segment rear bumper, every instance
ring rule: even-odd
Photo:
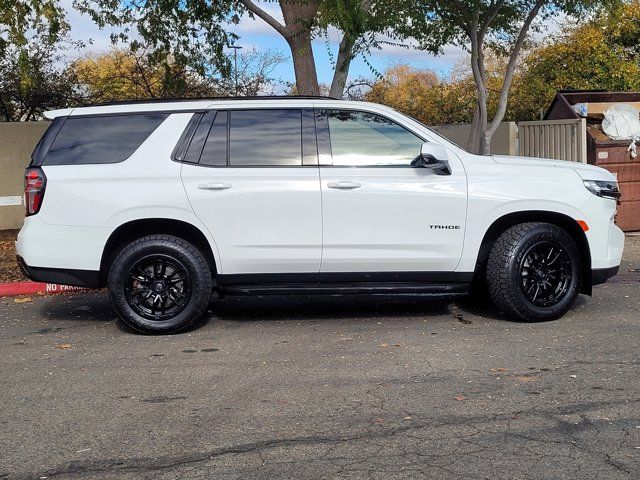
[[[599,269],[592,269],[592,285],[597,285],[605,283],[609,279],[617,274],[619,270],[619,266],[612,267]]]
[[[99,271],[51,268],[31,267],[26,264],[22,257],[18,256],[17,259],[19,265],[24,274],[30,279],[37,282],[58,284],[90,288],[99,288],[100,284],[100,278]]]

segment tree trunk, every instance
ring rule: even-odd
[[[479,148],[479,133],[480,113],[479,106],[476,100],[476,105],[474,109],[474,116],[472,121],[467,144],[467,150],[470,152],[477,152]]]
[[[297,91],[298,95],[316,95],[320,94],[314,55],[312,48],[311,30],[319,8],[319,0],[312,0],[302,3],[289,0],[280,0],[280,5],[287,31],[286,39],[291,49],[296,80]]]
[[[351,60],[353,59],[353,48],[354,44],[349,34],[345,33],[340,43],[336,64],[330,91],[330,97],[341,99],[343,97],[346,84],[348,77]]]
[[[488,92],[486,84],[486,76],[483,51],[483,39],[477,30],[477,23],[472,27],[471,42],[471,62],[472,70],[477,92],[476,105],[471,130],[469,145],[469,150],[473,153],[484,155],[490,152],[491,135],[487,136],[488,130]]]
[[[312,42],[309,35],[301,35],[290,38],[288,42],[291,50],[295,74],[297,90],[297,94],[302,95],[319,95],[320,91],[317,77],[315,61],[312,49]]]

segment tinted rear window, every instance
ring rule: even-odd
[[[71,117],[67,118],[48,151],[43,161],[44,165],[102,164],[121,162],[128,158],[168,116],[168,114],[133,114],[131,115],[101,115],[93,117]]]
[[[275,166],[302,165],[302,119],[301,110],[295,109],[270,110],[260,109],[261,110],[230,111],[230,166]]]

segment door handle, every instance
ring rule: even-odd
[[[208,183],[206,184],[201,184],[197,186],[198,189],[205,190],[225,190],[231,188],[232,185],[228,183]]]
[[[359,182],[355,181],[339,181],[335,182],[330,182],[327,184],[328,188],[334,189],[349,190],[360,188],[363,185]]]

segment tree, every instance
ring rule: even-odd
[[[204,96],[213,96],[217,93],[213,83],[203,76],[183,65],[173,61],[171,57],[165,57],[161,61],[151,53],[144,50],[133,52],[123,49],[113,49],[109,52],[96,55],[90,54],[72,63],[71,69],[82,88],[85,102],[90,103],[101,103],[113,101],[145,99],[180,98]]]
[[[567,26],[559,33],[543,44],[531,50],[525,57],[520,74],[514,81],[512,98],[506,115],[516,120],[526,120],[537,119],[550,103],[558,90],[569,89],[602,89],[612,91],[627,91],[640,90],[640,10],[640,0],[635,0],[624,4],[618,9],[604,11],[585,23]]]
[[[203,73],[212,68],[226,75],[230,72],[229,60],[224,53],[224,47],[235,42],[238,37],[227,30],[226,25],[237,23],[244,12],[262,19],[286,40],[290,48],[294,66],[297,93],[303,95],[319,95],[320,89],[312,43],[313,37],[331,26],[343,31],[341,39],[330,93],[337,97],[342,97],[351,61],[357,55],[367,52],[369,47],[375,43],[375,33],[387,31],[396,19],[395,10],[387,7],[388,2],[371,0],[276,0],[282,14],[283,23],[276,19],[253,0],[186,0],[179,2],[159,0],[74,0],[74,4],[83,12],[88,13],[100,28],[109,25],[120,28],[120,32],[112,35],[112,40],[131,42],[134,50],[142,44],[148,45],[159,58],[170,54],[177,64],[187,64]],[[132,30],[143,40],[138,41]]]
[[[280,22],[251,0],[239,0],[240,4],[246,8],[250,13],[262,19],[284,38],[290,47],[295,73],[297,92],[301,95],[318,95],[320,91],[317,74],[315,59],[312,48],[312,32],[317,18],[320,0],[297,1],[293,0],[279,0],[279,5],[283,16],[284,24]]]
[[[74,5],[80,11],[89,15],[100,28],[111,26],[118,30],[110,36],[113,42],[129,43],[133,52],[146,48],[150,53],[149,60],[154,63],[162,63],[163,59],[171,57],[176,64],[188,66],[202,74],[220,73],[227,75],[230,70],[230,62],[224,50],[226,46],[234,42],[238,37],[227,31],[226,25],[238,23],[239,17],[231,11],[232,0],[187,0],[175,1],[153,0],[74,0]]]
[[[380,46],[376,36],[380,33],[392,34],[392,27],[399,19],[389,2],[372,0],[277,0],[285,22],[282,24],[252,0],[238,0],[250,13],[262,19],[281,35],[290,46],[295,72],[297,92],[302,95],[319,95],[322,89],[319,85],[312,42],[315,35],[326,33],[329,28],[334,27],[342,33],[338,48],[329,95],[336,98],[343,97],[351,62],[357,55],[368,53],[372,47]]]
[[[363,96],[365,100],[388,105],[425,123],[431,125],[467,123],[471,121],[475,100],[473,80],[463,73],[459,78],[457,73],[448,81],[441,80],[433,71],[415,69],[408,65],[397,65],[385,71],[382,77],[372,84],[369,91]]]
[[[0,121],[14,122],[40,120],[44,111],[73,105],[76,101],[78,96],[78,87],[73,77],[67,69],[61,66],[64,52],[63,46],[52,43],[48,33],[41,36],[31,37],[26,45],[20,47],[13,45],[6,48],[4,54],[0,59]]]
[[[254,96],[268,94],[273,94],[278,88],[284,84],[283,80],[274,77],[274,72],[278,66],[286,62],[286,57],[279,51],[272,49],[261,51],[254,49],[243,51],[238,57],[237,67],[238,89],[238,94],[242,96]],[[221,95],[230,96],[235,95],[235,75],[231,76],[223,76],[218,79],[218,88]]]
[[[342,32],[342,36],[338,46],[338,51],[334,67],[334,71],[329,92],[329,96],[340,99],[344,95],[350,67],[352,61],[358,54],[368,53],[371,47],[378,45],[376,34],[387,30],[392,21],[388,15],[374,0],[325,0],[320,7],[319,27],[325,31],[332,26]]]
[[[59,4],[59,0],[3,0],[0,4],[0,56],[3,56],[10,46],[24,47],[27,43],[29,32],[37,32],[47,40],[52,43],[69,28],[64,19],[64,11]]]
[[[467,48],[470,53],[470,62],[477,94],[471,137],[469,141],[469,150],[482,154],[490,152],[491,138],[504,118],[519,56],[532,29],[537,27],[536,22],[561,14],[579,16],[600,6],[621,3],[615,0],[476,0],[470,2],[463,2],[459,0],[406,0],[401,7],[408,20],[399,30],[406,35],[416,38],[421,48],[439,54],[444,46],[452,44]],[[485,58],[490,49],[508,58],[495,113],[490,122],[488,107],[489,96]]]
[[[114,49],[106,53],[86,56],[72,63],[70,69],[80,88],[85,103],[101,103],[114,101],[142,99],[185,98],[224,96],[234,95],[235,84],[233,79],[227,76],[208,76],[175,61],[169,56],[159,61],[158,56],[148,51],[131,52],[125,49]],[[238,59],[238,81],[239,91],[244,95],[256,95],[269,88],[278,81],[271,77],[273,70],[285,59],[276,51],[270,50],[263,52],[253,50],[241,54]]]

